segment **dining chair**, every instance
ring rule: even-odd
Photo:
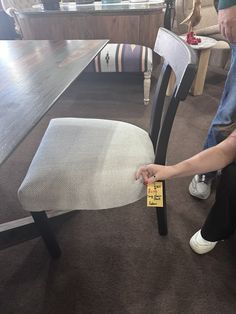
[[[152,163],[165,164],[169,137],[179,102],[185,100],[187,96],[195,75],[197,58],[194,51],[181,39],[173,33],[160,27],[155,43],[154,52],[163,58],[163,62],[153,98],[150,128],[149,133],[133,124],[120,121],[96,119],[76,118],[59,118],[51,120],[25,177],[18,191],[18,197],[24,209],[30,211],[52,257],[59,258],[61,251],[54,234],[50,228],[46,210],[95,210],[120,207],[134,202],[146,196],[146,188],[140,180],[135,180],[135,174],[140,165]],[[167,222],[165,192],[165,185],[163,181],[164,206],[156,208],[160,235],[167,235]],[[175,87],[171,97],[166,97],[166,91],[171,71],[175,71],[176,79]]]

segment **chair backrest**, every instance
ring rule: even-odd
[[[197,67],[197,57],[195,51],[178,36],[164,28],[160,28],[159,30],[154,48],[154,52],[163,57],[163,62],[156,88],[153,100],[153,109],[151,119],[150,136],[154,146],[156,154],[155,163],[165,164],[167,148],[170,134],[173,123],[179,102],[187,97],[190,88],[194,79]],[[174,72],[176,79],[175,85],[173,91],[172,96],[168,97],[166,95],[169,79],[172,71]]]
[[[214,0],[203,0],[201,6],[201,20],[199,24],[194,28],[194,30],[201,29],[212,26],[218,24],[217,19],[217,12],[214,5]],[[188,26],[185,24],[180,24],[190,13],[193,7],[193,0],[177,0],[175,1],[176,21],[176,25],[178,32],[178,34],[183,34],[187,32]]]

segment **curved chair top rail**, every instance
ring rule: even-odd
[[[179,36],[168,30],[163,28],[160,28],[157,36],[154,48],[154,52],[164,58],[164,64],[169,65],[174,72],[176,77],[176,81],[178,96],[181,100],[185,98],[189,90],[189,86],[184,87],[183,85],[180,92],[178,89],[178,86],[183,78],[183,76],[186,72],[187,68],[193,66],[195,67],[197,59],[197,56],[194,50],[187,44]]]

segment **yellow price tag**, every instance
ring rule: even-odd
[[[147,185],[147,206],[150,207],[163,207],[163,186],[162,182],[155,182]]]

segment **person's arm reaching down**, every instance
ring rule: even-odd
[[[228,138],[219,144],[211,148],[205,150],[197,154],[192,157],[174,165],[169,166],[165,166],[152,164],[143,166],[139,168],[136,174],[136,179],[142,177],[145,184],[160,180],[176,177],[180,177],[192,175],[199,173],[205,173],[223,168],[234,161],[236,158],[236,131],[234,131]]]

